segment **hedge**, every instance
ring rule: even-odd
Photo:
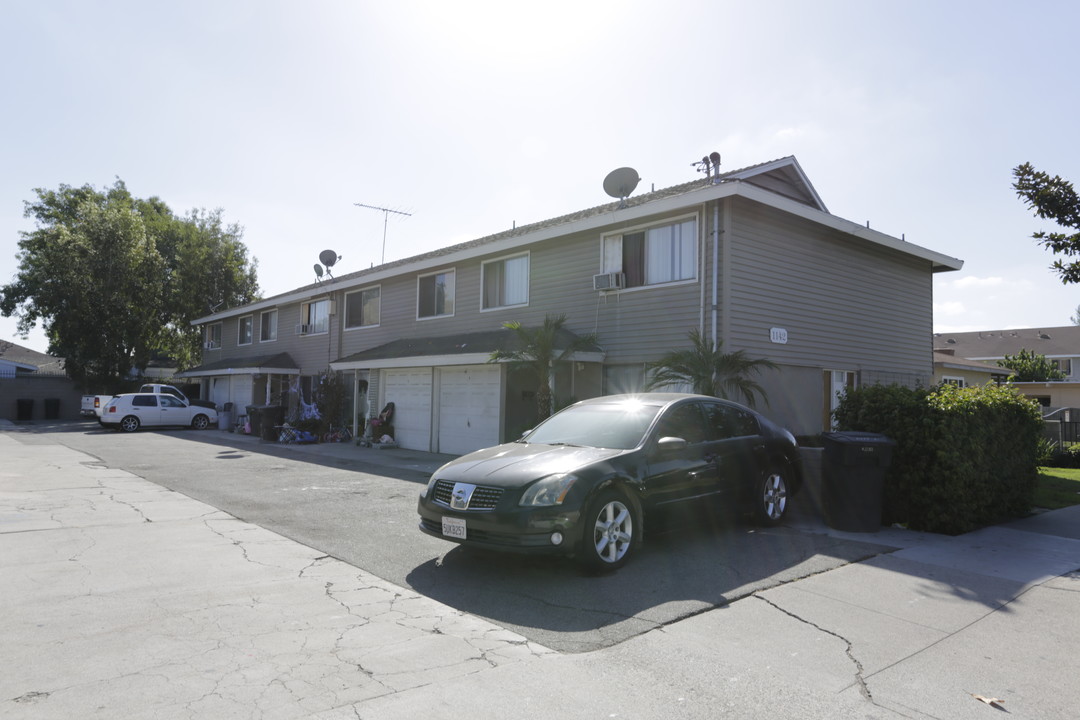
[[[838,429],[881,433],[898,442],[885,476],[883,518],[885,524],[902,523],[915,530],[952,534],[959,534],[1009,518],[1027,515],[1032,508],[1043,423],[1037,402],[1021,396],[1010,387],[993,385],[963,388],[945,384],[933,389],[876,385],[848,391],[842,396],[834,415]]]

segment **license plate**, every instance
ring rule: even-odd
[[[462,519],[443,516],[442,519],[442,535],[462,539],[466,539],[466,521]]]

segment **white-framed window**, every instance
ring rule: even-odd
[[[941,382],[944,384],[953,385],[957,387],[962,388],[966,387],[966,382],[965,378],[957,376],[943,376]]]
[[[260,319],[260,342],[265,342],[276,341],[277,337],[277,320],[278,318],[277,309],[261,312]]]
[[[237,345],[248,345],[252,343],[253,337],[253,315],[240,317],[238,321],[238,328]]]
[[[222,327],[222,323],[218,322],[205,326],[204,335],[204,348],[208,350],[214,350],[221,349]]]
[[[665,224],[641,228],[620,234],[605,236],[603,240],[603,273],[623,273],[626,288],[648,286],[695,279],[697,271],[697,251],[698,243],[696,218],[688,218]]]
[[[485,310],[527,305],[529,300],[529,273],[530,255],[527,253],[485,262],[481,265],[482,288],[481,309]]]
[[[303,335],[322,334],[329,332],[329,314],[330,302],[328,298],[308,301],[301,304],[301,323],[297,328],[297,334]]]
[[[345,328],[349,329],[378,326],[381,318],[381,286],[376,286],[345,294]]]
[[[1063,373],[1067,378],[1072,376],[1072,358],[1060,358],[1051,360],[1055,365],[1059,371]]]
[[[418,277],[418,294],[417,317],[421,319],[448,316],[454,315],[455,285],[455,271],[451,269]]]

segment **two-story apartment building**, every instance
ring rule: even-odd
[[[328,367],[346,374],[354,391],[353,406],[371,414],[393,401],[398,444],[410,448],[458,454],[514,437],[532,422],[534,380],[487,361],[492,351],[511,341],[507,320],[537,327],[547,314],[565,314],[570,333],[597,335],[596,348],[579,354],[555,379],[556,403],[642,388],[647,364],[672,349],[688,346],[687,332],[696,328],[725,348],[772,360],[780,368],[759,378],[769,397],[765,412],[800,435],[826,429],[838,389],[864,383],[930,384],[932,377],[932,274],[960,269],[963,262],[830,214],[793,156],[681,184],[338,277],[196,320],[205,335],[204,362],[184,375],[202,379],[209,398],[238,404],[310,402],[312,382]]]

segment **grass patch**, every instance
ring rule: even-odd
[[[1080,469],[1040,467],[1035,490],[1034,504],[1037,508],[1056,509],[1080,504]]]

